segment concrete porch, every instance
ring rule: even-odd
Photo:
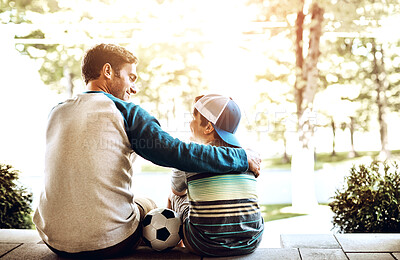
[[[365,260],[372,259],[396,259],[400,260],[400,234],[371,234],[285,234],[281,235],[281,248],[259,248],[251,255],[232,257],[222,257],[217,259],[300,259],[304,260],[311,259],[345,259],[356,260],[361,259]],[[35,230],[2,229],[0,232],[0,259],[61,259],[51,252],[42,241]],[[120,259],[213,259],[209,257],[202,257],[191,254],[183,248],[177,248],[165,253],[160,253],[152,250],[146,247],[140,247],[136,252],[129,256]]]

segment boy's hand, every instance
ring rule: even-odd
[[[261,161],[260,154],[250,149],[245,149],[247,156],[249,166],[248,170],[254,173],[255,177],[257,178],[260,174],[260,167]]]

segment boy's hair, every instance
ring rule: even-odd
[[[93,47],[87,51],[82,61],[82,75],[84,80],[86,84],[90,81],[99,78],[101,70],[105,63],[109,63],[114,71],[118,78],[122,66],[127,63],[132,64],[137,64],[138,60],[133,54],[123,47],[112,44],[100,44]]]
[[[201,114],[200,115],[201,122],[200,125],[202,126],[206,126],[209,121]],[[198,116],[196,115],[200,112],[195,108],[194,107],[193,112],[194,116]],[[205,95],[200,95],[202,96],[197,96],[195,99],[195,100],[194,104],[195,103]]]
[[[213,144],[213,145],[217,146],[230,147],[234,148],[238,148],[238,147],[231,145],[227,143],[220,137],[216,131],[214,131],[213,134],[214,139]],[[200,113],[200,125],[202,126],[206,126],[210,121],[208,120]],[[194,116],[198,116],[196,115],[199,114],[199,111],[195,108],[194,107],[193,112]],[[205,95],[200,95],[195,98],[195,103]]]

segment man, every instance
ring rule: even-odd
[[[193,173],[174,170],[171,180],[172,193],[169,199],[168,207],[179,213],[183,223],[184,244],[191,252],[204,256],[227,256],[249,254],[257,248],[261,241],[264,228],[263,219],[258,202],[256,187],[256,181],[253,174],[247,172],[226,174],[222,175],[211,172],[203,173]],[[232,99],[220,95],[210,94],[203,96],[196,97],[193,112],[193,119],[190,124],[192,139],[200,143],[228,147],[242,147],[234,134],[240,122],[241,114],[239,107]]]
[[[218,148],[210,146],[184,143],[172,137],[161,129],[158,121],[139,106],[128,102],[130,94],[136,94],[135,83],[137,77],[136,68],[137,58],[124,48],[110,44],[100,44],[87,51],[82,63],[82,72],[88,91],[64,102],[55,107],[49,115],[46,137],[45,176],[45,188],[41,195],[39,205],[34,216],[34,222],[42,239],[53,251],[62,256],[73,257],[95,257],[99,258],[110,257],[124,253],[137,246],[140,240],[140,219],[155,206],[150,200],[137,200],[131,191],[132,164],[137,155],[159,165],[192,172],[205,172],[210,171],[222,173],[234,171],[242,172],[248,169],[258,175],[260,164],[259,157],[241,149]]]

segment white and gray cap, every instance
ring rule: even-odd
[[[238,106],[231,98],[216,94],[209,94],[205,95],[196,102],[194,106],[199,112],[202,115],[209,121],[211,122],[214,128],[223,141],[229,144],[234,146],[241,147],[239,142],[235,135],[234,135],[238,127],[241,118],[241,114],[240,110]]]

